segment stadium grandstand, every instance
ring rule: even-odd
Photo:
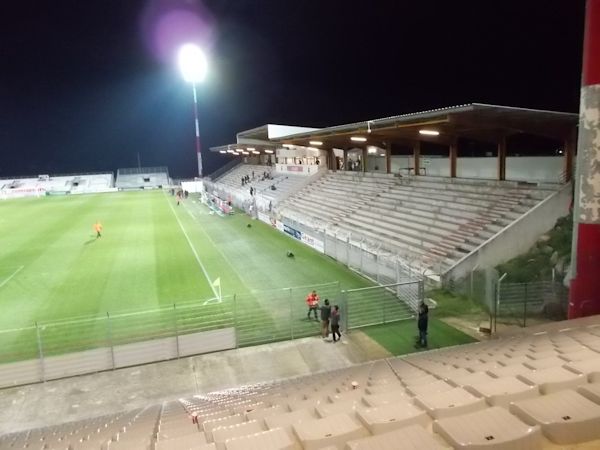
[[[558,218],[566,215],[572,198],[570,184],[576,140],[577,114],[474,103],[319,129],[294,128],[294,134],[280,136],[285,127],[269,125],[238,133],[237,143],[211,149],[243,161],[205,183],[208,190],[246,210],[256,211],[265,222],[278,222],[297,228],[325,248],[328,240],[336,240],[394,255],[405,271],[420,273],[437,282],[460,279],[477,266],[493,266],[516,256],[552,227]],[[241,179],[248,175],[256,175],[247,185]],[[264,182],[262,174],[270,174]]]
[[[115,184],[116,187],[121,190],[152,189],[160,188],[169,186],[171,183],[167,167],[140,167],[138,168],[122,168],[118,169]]]
[[[108,192],[114,189],[114,175],[111,173],[95,173],[93,174],[53,175],[40,175],[36,177],[24,177],[18,178],[0,179],[0,199],[6,199],[48,195],[84,194]]]

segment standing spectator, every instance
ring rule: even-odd
[[[324,299],[324,305],[318,309],[320,309],[321,321],[321,326],[322,338],[325,339],[329,336],[329,324],[331,316],[331,307],[328,299]]]
[[[428,322],[428,306],[422,301],[419,306],[418,317],[418,322],[419,338],[418,343],[416,347],[419,348],[427,348],[428,346],[427,338]]]
[[[340,317],[339,306],[335,304],[331,312],[331,329],[333,337],[333,343],[337,342],[337,340],[341,340],[341,334],[339,330],[339,323]],[[336,334],[338,338],[336,341]]]
[[[310,316],[311,312],[314,312],[314,316],[315,320],[318,320],[317,313],[319,300],[319,296],[317,294],[316,290],[314,290],[306,297],[306,301],[308,308],[307,318],[310,320]]]

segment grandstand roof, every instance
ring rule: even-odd
[[[349,137],[356,135],[369,137],[369,142],[386,141],[428,141],[446,144],[460,137],[489,142],[496,142],[502,137],[523,133],[561,140],[566,139],[570,136],[578,122],[578,114],[570,113],[475,103],[466,104],[411,113],[329,127],[307,132],[297,133],[276,139],[281,143],[309,146],[309,140],[321,140],[325,147],[346,147],[350,145]],[[423,129],[432,129],[440,132],[439,136],[425,136],[418,132]]]

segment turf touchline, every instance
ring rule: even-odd
[[[1,288],[5,285],[19,272],[26,266],[23,265],[21,266],[20,266],[7,278],[1,283],[0,284],[0,288]]]
[[[165,192],[163,190],[164,197],[168,204],[179,225],[179,226],[183,233],[194,255],[210,286],[214,294],[217,299],[219,297],[217,292],[209,276],[207,271],[202,262],[185,229],[182,224],[174,209]]]

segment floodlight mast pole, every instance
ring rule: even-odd
[[[573,220],[574,224],[572,249],[570,293],[568,315],[569,319],[600,314],[600,178],[597,171],[600,166],[600,83],[600,10],[600,0],[587,0],[586,7],[580,106],[578,149],[576,169]]]
[[[193,95],[194,105],[195,129],[195,144],[197,156],[198,174],[199,178],[202,178],[203,170],[201,151],[201,145],[199,129],[199,121],[198,112],[197,95],[196,82],[192,82]]]

